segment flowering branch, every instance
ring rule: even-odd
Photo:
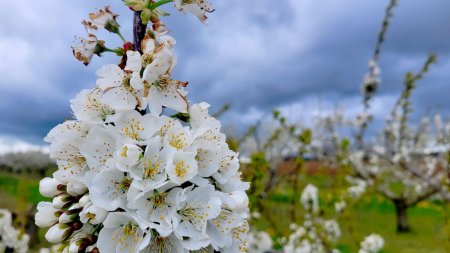
[[[125,40],[120,32],[116,14],[110,11],[109,7],[89,15],[90,20],[82,22],[88,31],[93,32],[103,28],[122,37],[126,43],[115,50],[107,48],[92,35],[92,41],[73,49],[76,57],[87,65],[95,53],[114,52],[121,57],[120,64],[106,64],[97,71],[96,88],[81,91],[70,103],[75,119],[67,121],[51,130],[45,139],[50,145],[50,156],[57,161],[58,169],[51,178],[42,179],[39,192],[46,197],[53,198],[53,202],[40,202],[35,221],[41,227],[50,227],[46,234],[48,242],[66,245],[64,252],[98,253],[139,252],[246,252],[248,198],[245,192],[250,186],[240,179],[238,154],[230,149],[221,130],[221,123],[208,113],[208,103],[190,104],[185,89],[188,82],[173,80],[171,76],[176,64],[173,48],[175,41],[159,18],[162,12],[155,8],[169,1],[161,1],[146,10],[146,0],[130,0],[125,2],[134,11],[133,34],[133,45]],[[204,18],[206,1],[188,4],[177,1],[178,10],[191,12]],[[177,112],[173,115],[164,115],[163,107]],[[101,52],[95,50],[100,44]],[[148,20],[152,23],[151,27],[147,25]]]

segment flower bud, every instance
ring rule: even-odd
[[[75,241],[71,241],[70,245],[69,246],[69,251],[70,253],[87,252],[85,251],[90,252],[86,249],[90,248],[94,248],[93,247],[92,245],[96,243],[97,239],[97,237],[93,235],[88,235],[86,237]]]
[[[74,231],[81,229],[83,225],[84,224],[79,221],[77,221],[73,223],[72,222],[71,226]]]
[[[59,223],[54,225],[49,229],[45,235],[46,240],[51,243],[59,243],[65,240],[71,235],[73,231],[72,227],[66,224],[59,224]]]
[[[37,207],[38,212],[36,213],[35,218],[35,224],[39,227],[43,228],[52,226],[58,222],[58,217],[59,217],[61,213],[51,205],[53,204],[49,202],[40,202]]]
[[[66,212],[62,214],[59,218],[59,223],[69,223],[75,221],[79,219],[79,215],[78,217],[79,212],[71,213],[73,212],[67,211]]]
[[[82,197],[80,199],[78,203],[81,207],[83,207],[90,203],[90,201],[89,194],[87,194]]]
[[[42,179],[39,184],[39,190],[41,194],[42,195],[46,197],[54,197],[59,194],[63,192],[62,191],[58,189],[61,189],[60,185],[63,185],[57,179],[53,178],[45,177],[47,178]]]
[[[88,191],[88,189],[84,183],[79,180],[75,178],[72,178],[67,185],[67,191],[70,195],[75,196],[77,196],[82,195]]]
[[[82,250],[81,245],[82,240],[79,240],[75,242],[71,242],[69,246],[68,252],[70,253],[74,253],[83,252],[83,248]]]
[[[67,208],[73,200],[73,197],[67,194],[62,194],[55,197],[52,202],[54,208],[59,209]]]

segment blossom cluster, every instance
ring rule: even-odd
[[[12,222],[12,213],[5,209],[0,209],[0,252],[9,252],[24,253],[28,252],[28,248],[29,236],[14,228]]]
[[[300,201],[306,211],[302,227],[292,223],[291,228],[294,232],[289,237],[287,242],[284,246],[284,253],[307,252],[315,252],[319,253],[332,252],[340,252],[336,249],[332,249],[332,245],[334,245],[341,235],[340,225],[333,219],[324,219],[319,213],[319,209],[318,188],[311,184],[310,184],[305,187],[301,197]]]
[[[50,156],[57,161],[58,169],[52,177],[41,180],[40,189],[42,195],[53,198],[52,202],[39,202],[36,224],[41,227],[50,227],[45,238],[52,243],[62,243],[64,252],[197,252],[246,252],[247,232],[248,198],[245,192],[250,186],[240,180],[238,154],[229,148],[218,120],[209,115],[207,103],[191,104],[187,101],[185,88],[188,83],[172,79],[171,75],[176,63],[173,48],[175,41],[161,21],[155,19],[152,27],[148,29],[138,51],[128,42],[119,51],[124,53],[121,64],[107,64],[97,71],[97,87],[81,91],[70,103],[75,119],[64,122],[50,131],[44,140],[50,143]],[[106,8],[83,22],[91,31],[102,27],[118,34],[116,15]],[[75,56],[85,62],[89,62],[93,52],[88,44],[74,49]],[[187,10],[187,5],[174,1]]]
[[[255,232],[251,231],[250,233],[249,231],[247,242],[248,240],[248,246],[247,253],[263,253],[270,252],[272,249],[273,244],[270,236],[267,232],[263,231]]]
[[[381,251],[383,249],[384,245],[384,239],[380,236],[376,234],[372,234],[368,236],[361,242],[361,247],[359,251],[359,253],[377,253]]]

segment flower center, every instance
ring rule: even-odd
[[[147,179],[151,179],[159,172],[162,162],[162,160],[158,159],[156,159],[156,162],[152,162],[152,160],[150,159],[148,159],[144,161],[144,178]]]
[[[166,90],[169,85],[171,81],[169,78],[165,77],[161,77],[152,84],[157,87],[159,90],[164,91]]]
[[[169,141],[169,145],[170,145],[178,150],[180,150],[186,147],[187,145],[187,139],[184,133],[174,134],[173,132],[171,135],[171,140]]]
[[[162,237],[158,235],[154,236],[152,236],[152,237],[149,248],[151,250],[148,252],[163,253],[168,253],[173,252],[173,249],[172,248],[174,244],[173,243],[169,237]]]
[[[86,218],[89,220],[95,219],[96,215],[92,213],[86,213]]]
[[[121,193],[126,193],[130,187],[132,180],[128,177],[124,177],[120,182],[116,182],[116,190],[123,192]]]
[[[153,62],[154,58],[152,54],[145,54],[141,56],[142,60],[142,64],[144,69],[150,64]]]
[[[122,157],[126,158],[127,156],[128,147],[126,146],[124,146],[122,150],[121,155]]]
[[[131,73],[126,73],[123,79],[122,84],[122,85],[127,91],[132,92],[134,91],[132,87],[130,82],[131,78]]]
[[[180,161],[175,164],[175,173],[178,177],[182,177],[181,178],[186,176],[188,172],[187,169],[191,168],[190,167],[190,165],[185,165],[185,163],[184,161]]]
[[[155,193],[154,195],[150,197],[150,200],[153,202],[154,206],[159,208],[166,205],[167,203],[167,193]]]
[[[139,121],[136,121],[134,118],[130,121],[132,122],[127,122],[127,125],[123,130],[124,135],[134,140],[139,140],[139,132],[144,130],[143,126],[142,128]]]
[[[141,242],[141,237],[139,234],[138,226],[137,225],[130,222],[127,224],[122,225],[122,229],[117,229],[114,233],[112,237],[112,238],[114,242],[118,234],[119,234],[117,240],[118,238],[118,243],[124,247],[128,248],[130,251],[128,252],[134,252],[136,245],[140,240]],[[121,250],[125,250],[124,248]]]

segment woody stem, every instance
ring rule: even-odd
[[[133,38],[134,50],[139,52],[142,53],[141,48],[141,42],[145,36],[147,25],[144,25],[142,22],[141,15],[140,17],[141,12],[134,12],[133,31]]]

